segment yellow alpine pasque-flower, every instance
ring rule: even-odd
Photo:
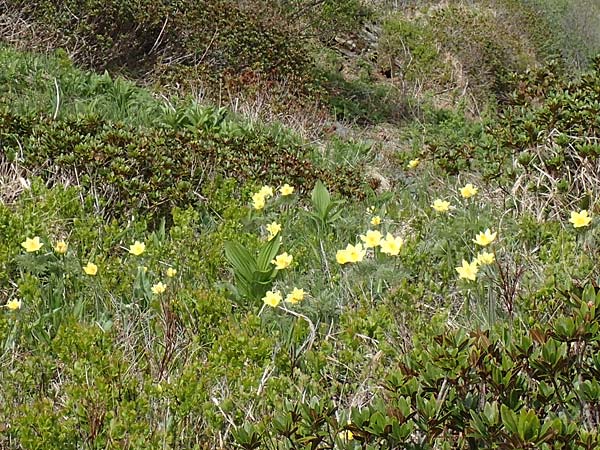
[[[348,258],[348,262],[352,262],[353,263],[362,261],[366,253],[366,249],[363,249],[362,244],[359,243],[354,246],[353,246],[349,244],[346,249]]]
[[[341,249],[336,252],[336,261],[341,265],[345,264],[349,262],[349,258],[348,253],[346,249]]]
[[[365,248],[364,250],[361,243],[354,245],[348,244],[346,248],[341,250],[338,250],[336,254],[336,261],[342,265],[347,263],[351,263],[358,262],[362,261],[366,253]]]
[[[68,245],[66,244],[64,240],[61,240],[57,242],[54,247],[55,252],[60,254],[64,254],[66,253],[68,249]]]
[[[289,267],[292,262],[293,258],[294,257],[286,252],[276,256],[271,262],[271,263],[275,265],[278,270],[281,270],[286,268]]]
[[[87,275],[94,276],[97,274],[98,268],[94,263],[90,262],[88,262],[86,266],[83,269],[83,270]]]
[[[381,252],[392,256],[396,256],[399,254],[400,250],[404,243],[403,239],[400,237],[394,237],[391,233],[387,233],[386,237],[381,243]]]
[[[478,268],[477,260],[470,263],[463,259],[461,267],[456,267],[456,271],[458,272],[460,279],[466,279],[471,281],[475,281],[477,276]]]
[[[478,188],[474,186],[470,183],[469,183],[464,186],[464,187],[460,188],[460,193],[463,198],[468,199],[474,196],[478,193]]]
[[[176,276],[177,272],[177,270],[175,268],[169,267],[166,272],[167,277],[172,278]]]
[[[360,237],[364,244],[365,244],[366,248],[374,248],[380,245],[381,239],[382,239],[382,235],[379,231],[375,230],[368,230],[365,235],[361,235]]]
[[[448,212],[450,208],[450,202],[439,199],[435,199],[431,206],[435,211],[440,212]]]
[[[277,307],[280,303],[282,299],[281,291],[277,290],[275,291],[268,291],[262,299],[264,304],[269,306],[272,307]]]
[[[281,225],[276,222],[272,222],[266,226],[266,228],[269,234],[268,239],[269,240],[273,239],[281,230],[282,229]]]
[[[38,236],[33,237],[35,238],[26,238],[26,240],[25,241],[21,243],[21,245],[26,251],[27,252],[35,252],[39,250],[43,245],[43,244]]]
[[[303,289],[294,288],[291,293],[289,293],[286,297],[285,301],[292,304],[296,304],[304,299],[305,293]]]
[[[18,300],[14,299],[9,301],[3,306],[12,311],[16,310],[21,308],[22,304],[21,300]]]
[[[497,236],[497,232],[492,233],[489,228],[484,231],[485,232],[480,232],[473,241],[476,244],[484,247],[488,245],[493,242],[496,238]]]
[[[265,206],[265,196],[259,192],[252,195],[253,208],[257,210],[262,210]]]
[[[415,159],[410,160],[407,166],[409,169],[413,169],[419,166],[420,162],[420,160],[419,158],[415,158]]]
[[[144,253],[145,249],[145,244],[141,242],[136,240],[129,248],[129,253],[138,256]]]
[[[158,282],[151,287],[151,292],[156,295],[159,295],[165,292],[167,288],[167,287],[164,283],[160,282]]]
[[[376,226],[380,225],[382,220],[380,216],[376,215],[377,216],[373,216],[370,221],[371,225]]]
[[[274,194],[273,188],[267,185],[265,185],[259,190],[258,194],[263,196],[265,198],[269,198],[273,196]]]
[[[586,227],[590,224],[592,219],[589,216],[587,210],[582,210],[579,212],[572,211],[570,217],[569,222],[573,224],[574,228]]]
[[[279,191],[282,196],[288,196],[294,193],[294,187],[286,183],[281,187],[280,187]]]
[[[476,258],[476,262],[481,265],[487,265],[491,264],[495,261],[495,257],[494,253],[483,251],[478,254]]]

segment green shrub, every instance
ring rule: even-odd
[[[202,205],[202,194],[211,195],[204,189],[214,177],[234,178],[240,181],[268,182],[277,185],[287,182],[296,186],[302,193],[311,187],[317,179],[324,179],[330,186],[346,195],[364,195],[361,177],[347,169],[335,172],[318,167],[308,159],[302,146],[294,144],[282,145],[277,138],[260,130],[231,135],[214,134],[202,130],[180,131],[161,129],[137,130],[130,127],[101,120],[91,116],[55,122],[44,118],[24,118],[4,112],[0,116],[0,137],[10,158],[23,158],[21,163],[28,168],[43,169],[46,179],[74,179],[88,192],[98,192],[98,209],[112,216],[144,211],[161,215],[169,212],[173,206]]]

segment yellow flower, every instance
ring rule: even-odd
[[[369,248],[373,248],[379,246],[382,238],[382,234],[379,231],[375,230],[368,230],[366,234],[367,235],[361,235],[360,237],[363,242],[364,242],[366,247]]]
[[[569,220],[575,228],[585,227],[589,225],[592,219],[588,215],[588,210],[581,210],[579,213],[574,211],[571,212],[571,216]]]
[[[161,282],[157,282],[159,283],[154,284],[151,288],[152,293],[157,295],[161,294],[165,292],[167,288],[167,286]]]
[[[97,274],[98,268],[94,263],[90,262],[88,262],[86,266],[83,269],[86,274],[91,276],[95,276]]]
[[[377,226],[381,224],[381,217],[377,215],[372,217],[370,222],[372,226]]]
[[[279,189],[279,191],[282,196],[286,196],[291,195],[294,191],[294,187],[286,183]]]
[[[294,288],[291,293],[289,293],[286,297],[285,301],[289,303],[295,304],[303,300],[305,295],[305,293],[303,289]]]
[[[420,162],[420,160],[419,158],[415,158],[415,159],[410,160],[407,166],[409,169],[413,169],[419,166]]]
[[[258,194],[262,195],[264,198],[268,198],[273,196],[274,194],[273,188],[269,186],[265,185],[267,186],[263,186],[259,191]]]
[[[141,272],[145,274],[146,272],[147,274],[148,268],[147,266],[139,266],[138,269],[142,271]]]
[[[431,206],[435,211],[440,212],[447,212],[450,208],[450,202],[448,201],[444,201],[440,199],[436,199]]]
[[[32,239],[27,237],[25,241],[21,243],[21,246],[28,252],[35,252],[39,250],[43,245],[44,244],[40,242],[40,238],[37,236]]]
[[[400,250],[404,243],[403,239],[400,237],[394,237],[391,233],[387,233],[385,240],[381,241],[381,249],[382,253],[386,253],[386,254],[395,256],[398,255]]]
[[[485,232],[480,232],[473,241],[475,243],[481,246],[486,246],[493,242],[496,238],[497,236],[497,232],[491,233],[490,229],[489,228],[484,231]]]
[[[141,242],[136,240],[129,248],[129,253],[134,254],[132,255],[138,256],[145,252],[145,244]]]
[[[269,240],[273,239],[281,230],[281,225],[276,222],[269,223],[266,227],[269,234],[268,239]]]
[[[462,197],[466,199],[472,197],[478,193],[478,188],[473,186],[470,182],[463,187],[459,189]]]
[[[354,439],[354,436],[351,430],[349,430],[339,431],[338,435],[341,439],[346,441],[350,441]]]
[[[254,209],[259,210],[263,209],[265,205],[265,196],[259,192],[252,195],[253,207]]]
[[[481,265],[487,265],[491,264],[495,261],[495,257],[494,253],[483,251],[478,254],[478,255],[476,259],[476,262]]]
[[[348,263],[349,261],[348,251],[344,249],[343,249],[336,251],[336,261],[341,265]]]
[[[281,270],[287,268],[291,263],[293,259],[293,256],[288,254],[289,253],[285,252],[283,254],[277,255],[275,259],[270,262],[275,265],[278,270]]]
[[[366,253],[367,252],[363,249],[362,244],[359,243],[354,246],[348,244],[346,248],[348,262],[358,262],[362,261]]]
[[[54,249],[57,253],[61,254],[65,254],[66,253],[68,249],[68,245],[66,244],[64,240],[60,240],[55,244]]]
[[[21,300],[18,300],[15,299],[8,301],[5,306],[8,309],[12,311],[16,310],[21,308],[22,304]]]
[[[265,304],[272,307],[277,307],[280,303],[282,299],[282,296],[279,290],[275,291],[268,291],[262,299],[264,304]]]
[[[171,267],[169,267],[166,272],[167,277],[172,278],[176,276],[177,272],[177,270]]]
[[[477,260],[470,263],[463,259],[461,267],[456,267],[456,271],[458,272],[460,279],[465,279],[475,281],[478,270]]]

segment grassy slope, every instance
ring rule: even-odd
[[[312,183],[303,189],[288,176],[252,178],[249,186],[223,175],[204,182],[199,203],[182,202],[166,213],[167,228],[160,227],[161,216],[126,212],[109,221],[98,214],[103,199],[93,183],[64,186],[58,177],[33,178],[21,157],[44,148],[38,144],[50,129],[68,138],[74,126],[68,122],[81,113],[99,115],[108,130],[131,126],[130,133],[164,128],[165,107],[148,93],[127,83],[75,70],[62,58],[35,57],[2,50],[2,102],[14,125],[0,143],[16,160],[1,160],[0,249],[0,299],[24,301],[19,311],[0,310],[1,379],[0,448],[229,448],[235,442],[242,447],[257,448],[303,448],[302,440],[318,440],[342,448],[358,448],[363,440],[380,449],[411,441],[412,448],[469,448],[463,431],[466,426],[476,445],[492,447],[501,441],[540,447],[541,432],[520,441],[503,409],[502,420],[480,416],[479,404],[502,405],[536,415],[557,433],[552,438],[576,447],[596,422],[580,407],[582,401],[594,408],[593,357],[597,345],[583,336],[597,325],[598,298],[588,288],[582,304],[577,286],[598,279],[598,266],[591,256],[597,251],[598,225],[575,231],[568,222],[569,210],[554,209],[537,215],[530,205],[546,202],[534,193],[516,198],[511,194],[515,177],[483,182],[483,169],[450,175],[431,144],[455,139],[447,150],[461,149],[464,142],[478,141],[482,131],[458,112],[428,111],[425,126],[431,154],[416,149],[398,159],[391,191],[378,195],[366,189],[364,199],[348,198],[325,217],[310,198]],[[267,225],[275,220],[283,226],[280,250],[295,256],[291,267],[274,274],[273,289],[288,294],[295,286],[308,292],[304,301],[274,309],[264,306],[260,297],[242,298],[223,251],[224,241],[237,241],[254,252],[266,246]],[[370,248],[363,263],[338,265],[335,254],[369,230],[374,214],[383,219],[377,228],[406,240],[397,258]],[[477,282],[459,280],[455,268],[481,251],[471,240],[486,227],[499,233],[492,247],[498,263],[481,267]],[[296,184],[297,193],[288,199],[276,194],[260,212],[251,208],[251,193],[264,181],[282,183]],[[279,127],[251,134],[274,152],[306,144]],[[219,141],[223,128],[217,125],[192,136],[195,142]],[[369,152],[340,138],[329,148],[340,154]],[[552,363],[554,342],[571,342],[558,370]],[[45,245],[36,253],[26,253],[19,243],[38,235]],[[475,198],[462,199],[459,188],[469,181],[480,187]],[[435,199],[447,199],[453,207],[447,214],[430,208]],[[577,367],[568,365],[574,347],[587,343]],[[146,243],[146,251],[138,257],[127,251],[136,239]],[[349,176],[361,180],[365,169],[349,162]],[[377,428],[384,419],[397,427],[394,437]],[[306,161],[321,167],[323,163],[316,150],[306,152]],[[60,238],[70,245],[65,256],[51,249]],[[82,269],[90,260],[99,266],[96,276],[85,275]],[[404,165],[412,156],[421,156],[422,164],[409,171]],[[168,285],[164,294],[153,294],[151,288],[160,281]],[[27,129],[32,118],[42,119],[34,136]],[[568,337],[569,320],[578,321],[580,331]],[[454,330],[484,331],[469,340]],[[517,350],[526,338],[534,340],[531,350]],[[589,392],[584,395],[580,383],[590,378]],[[496,359],[504,359],[500,383]],[[165,275],[168,267],[178,270],[173,279]],[[234,129],[248,125],[232,119]],[[89,172],[101,182],[105,173]],[[561,378],[550,394],[556,372]],[[56,84],[62,98],[57,108]],[[180,117],[190,108],[183,102]],[[492,421],[480,427],[476,419]]]

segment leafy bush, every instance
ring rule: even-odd
[[[136,211],[167,212],[174,206],[201,205],[203,195],[210,196],[205,190],[209,180],[217,176],[279,184],[286,182],[294,184],[302,191],[313,185],[315,180],[320,178],[345,195],[364,195],[361,179],[349,170],[335,172],[319,168],[306,157],[302,146],[295,144],[284,145],[275,137],[259,130],[229,134],[213,134],[214,130],[179,131],[164,129],[137,130],[127,126],[104,121],[92,116],[56,121],[40,118],[25,118],[4,112],[0,116],[0,141],[9,158],[18,159],[26,167],[38,170],[43,167],[47,179],[75,179],[87,190],[101,193],[98,207],[110,215],[129,214]]]

